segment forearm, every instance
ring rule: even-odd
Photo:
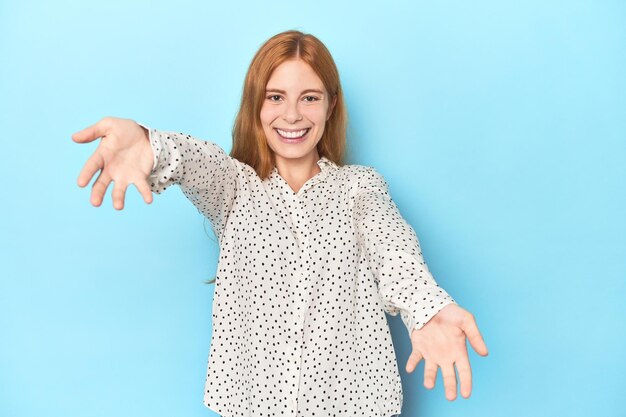
[[[378,291],[385,311],[393,316],[400,313],[409,333],[415,328],[419,329],[442,308],[446,305],[455,302],[449,294],[438,285],[425,263],[417,236],[414,230],[402,216],[390,196],[387,183],[382,176],[372,169],[364,179],[355,198],[354,213],[355,225],[359,242],[378,286]]]
[[[232,206],[237,186],[237,171],[235,161],[216,143],[209,141],[204,141],[180,132],[162,131],[139,124],[148,131],[148,137],[154,157],[153,168],[148,178],[148,182],[152,191],[159,194],[174,184],[178,184],[185,195],[196,207],[203,214],[212,222],[217,232],[222,230],[227,216]]]

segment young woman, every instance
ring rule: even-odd
[[[214,142],[200,140],[182,133],[160,131],[131,120],[107,117],[72,136],[75,142],[84,143],[103,138],[79,175],[78,186],[85,187],[97,171],[101,171],[92,188],[91,203],[99,207],[109,183],[114,182],[112,196],[115,209],[122,209],[127,186],[134,183],[146,202],[173,184],[178,184],[188,199],[210,220],[221,245],[213,307],[213,327],[203,404],[223,416],[392,416],[401,413],[403,394],[396,358],[385,314],[402,315],[413,349],[405,368],[411,373],[424,358],[424,387],[432,389],[440,366],[448,400],[456,399],[457,385],[454,364],[458,370],[462,397],[471,396],[471,374],[465,338],[481,356],[488,352],[472,314],[459,306],[435,281],[425,264],[414,229],[405,221],[390,196],[386,181],[373,167],[343,164],[346,135],[346,112],[338,72],[329,51],[315,36],[288,30],[269,39],[254,56],[246,77],[240,109],[233,130],[233,147],[229,156]]]

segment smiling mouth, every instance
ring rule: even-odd
[[[286,139],[298,139],[303,137],[309,132],[310,128],[307,128],[296,131],[286,131],[281,129],[275,128],[275,131],[282,137]]]

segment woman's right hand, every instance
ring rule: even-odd
[[[78,143],[85,143],[90,142],[98,138],[102,138],[98,147],[85,164],[79,175],[77,183],[81,187],[86,186],[91,180],[96,172],[100,170],[100,174],[92,186],[91,202],[95,207],[100,206],[107,188],[113,180],[114,188],[112,193],[113,207],[118,210],[123,210],[126,190],[129,184],[134,184],[147,204],[152,203],[152,192],[147,181],[153,166],[153,152],[150,145],[148,131],[133,120],[113,117],[105,117],[97,123],[73,134],[71,139]]]

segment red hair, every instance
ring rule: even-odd
[[[260,119],[260,113],[265,97],[266,86],[275,68],[289,59],[300,59],[307,63],[320,78],[331,98],[336,97],[336,102],[331,114],[326,123],[323,135],[317,145],[317,150],[320,157],[324,156],[339,165],[343,165],[346,146],[347,116],[338,71],[330,53],[323,43],[314,36],[294,30],[289,30],[273,36],[262,45],[253,58],[245,78],[240,107],[232,131],[232,147],[230,156],[251,166],[262,179],[266,178],[275,166],[273,152],[269,146]]]

